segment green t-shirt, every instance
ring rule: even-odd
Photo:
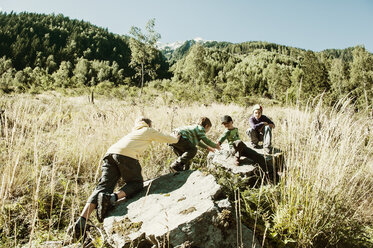
[[[220,144],[221,144],[227,139],[229,146],[231,147],[233,146],[233,142],[240,139],[239,137],[238,128],[237,128],[230,129],[232,130],[226,129],[226,130],[219,139]]]
[[[192,144],[196,146],[197,145],[201,147],[206,149],[207,148],[206,144],[207,145],[211,147],[216,148],[216,144],[207,138],[205,128],[199,125],[193,125],[191,126],[186,126],[177,128],[176,131],[180,133],[183,137],[189,140]],[[204,143],[200,142],[203,141]]]

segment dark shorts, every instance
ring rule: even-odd
[[[189,163],[191,159],[193,159],[197,152],[197,147],[192,144],[189,140],[181,136],[178,142],[170,145],[173,149],[174,153],[178,156],[179,156],[175,162],[176,163],[184,164],[184,165]]]
[[[98,194],[102,192],[109,193],[113,193],[113,192],[118,181],[121,177],[124,181],[125,185],[120,189],[126,193],[126,197],[130,197],[142,190],[143,186],[143,178],[141,172],[141,166],[138,160],[125,156],[118,154],[106,154],[103,159],[103,163],[101,169],[102,174],[98,184],[95,189],[92,193],[87,202],[97,204],[97,200]]]

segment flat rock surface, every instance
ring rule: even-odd
[[[119,204],[109,215],[104,221],[104,228],[110,239],[109,243],[116,247],[141,247],[169,247],[199,247],[204,248],[211,247],[237,247],[236,236],[236,223],[230,202],[222,195],[220,184],[219,186],[212,175],[205,175],[199,171],[185,171],[165,175],[148,182],[144,190],[134,197]],[[260,247],[250,230],[242,226],[242,236],[245,241],[243,247],[252,247],[253,242],[255,247]]]
[[[225,143],[221,146],[221,150],[214,153],[209,153],[207,159],[208,167],[212,169],[218,167],[230,172],[230,173],[239,175],[245,177],[249,177],[257,175],[257,171],[258,167],[252,160],[248,158],[242,157],[239,165],[235,165],[235,158],[233,153],[231,152],[227,143]],[[267,161],[271,161],[273,157],[277,157],[282,153],[277,149],[273,149],[273,154],[265,154],[263,149],[255,149],[250,146],[245,142],[246,145],[258,153],[263,155]]]

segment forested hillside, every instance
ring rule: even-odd
[[[31,87],[39,86],[45,89],[61,87],[93,86],[105,81],[109,81],[116,85],[129,83],[136,72],[129,66],[131,56],[129,45],[129,38],[111,33],[106,29],[98,27],[84,21],[72,20],[62,15],[49,15],[29,13],[11,14],[0,13],[0,63],[1,89],[6,92],[26,90]],[[161,75],[167,73],[168,68],[159,52],[156,62],[161,65],[157,72]]]
[[[372,108],[373,90],[373,55],[362,46],[340,50],[332,48],[321,52],[317,52],[266,42],[254,41],[235,44],[228,42],[219,42],[213,41],[205,42],[187,41],[175,50],[158,50],[156,58],[144,64],[143,73],[146,87],[153,95],[168,91],[174,100],[191,100],[248,103],[250,97],[256,96],[265,97],[279,103],[291,103],[306,102],[322,94],[325,101],[331,105],[344,96],[352,97],[358,109],[368,109]],[[129,44],[130,37],[117,35],[83,21],[72,20],[61,15],[48,15],[25,13],[15,14],[0,13],[0,90],[5,93],[18,92],[40,92],[46,90],[57,90],[62,88],[77,89],[93,88],[97,93],[107,94],[118,97],[134,96],[141,83],[141,76],[136,71],[131,63],[132,53]],[[146,74],[151,70],[156,72]]]

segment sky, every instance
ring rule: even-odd
[[[127,36],[132,25],[145,31],[145,26],[149,19],[155,18],[155,30],[161,34],[160,43],[170,43],[200,38],[207,40],[225,41],[235,43],[250,41],[263,41],[315,51],[321,51],[325,49],[342,49],[362,44],[368,51],[373,52],[373,0],[228,0],[119,0],[65,0],[61,1],[51,0],[0,0],[0,10],[7,13],[14,12],[29,12],[51,14],[62,14],[72,19],[83,20],[100,27],[106,28],[113,33]]]

